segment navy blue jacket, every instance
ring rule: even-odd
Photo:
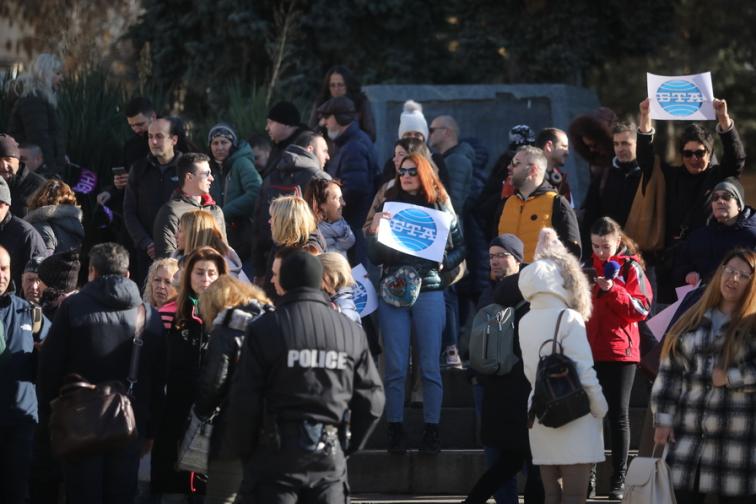
[[[357,122],[352,122],[348,128],[334,140],[337,151],[325,167],[328,174],[342,182],[343,195],[346,205],[343,211],[343,217],[349,224],[358,239],[362,236],[361,228],[365,221],[375,192],[380,175],[375,148],[368,135],[360,129]]]
[[[80,291],[64,300],[56,313],[48,338],[41,347],[38,381],[38,391],[41,403],[46,405],[56,397],[66,375],[75,373],[96,384],[109,381],[121,381],[125,386],[129,370],[133,337],[135,332],[137,308],[142,302],[137,285],[127,278],[117,275],[106,275],[86,284]],[[138,381],[135,391],[134,408],[139,432],[142,437],[151,438],[155,431],[155,416],[161,408],[163,397],[165,358],[163,328],[157,311],[148,307],[142,339],[144,343],[140,355]],[[40,409],[43,421],[49,412],[47,407]]]
[[[739,215],[735,223],[731,226],[723,225],[712,218],[706,226],[693,231],[679,253],[674,270],[674,279],[679,286],[685,283],[685,276],[691,272],[697,272],[705,283],[709,279],[727,253],[733,249],[740,247],[756,251],[756,211],[752,208],[747,206]]]
[[[36,356],[34,352],[34,341],[32,333],[32,307],[30,303],[10,293],[0,296],[0,322],[4,329],[3,333],[6,349],[0,357],[0,426],[8,426],[26,423],[36,423],[38,419],[38,402],[34,384],[36,372]],[[44,318],[38,338],[44,340],[50,327],[49,319]]]

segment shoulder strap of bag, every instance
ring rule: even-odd
[[[561,323],[561,321],[566,311],[567,310],[562,310],[559,315],[555,329],[553,338],[552,343],[552,354],[555,354],[558,342],[558,336],[559,330]],[[560,346],[561,348],[561,343]]]
[[[137,307],[136,324],[136,329],[132,343],[132,347],[129,370],[127,379],[128,385],[128,392],[129,396],[133,395],[134,388],[138,379],[138,371],[140,354],[144,343],[142,337],[145,325],[146,315],[146,308],[144,302]]]

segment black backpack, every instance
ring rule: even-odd
[[[580,381],[574,362],[568,357],[564,355],[562,346],[558,339],[559,328],[566,309],[559,314],[553,339],[542,344],[539,350],[539,361],[537,369],[531,411],[531,416],[536,416],[541,424],[548,427],[557,428],[590,413],[589,399]],[[545,356],[541,355],[544,346],[552,343],[552,353]]]
[[[470,363],[473,370],[484,375],[496,375],[501,376],[509,373],[521,359],[515,354],[514,339],[516,319],[516,310],[526,303],[524,300],[513,307],[504,307],[498,304],[491,304],[484,307],[475,315],[470,333],[469,349]]]

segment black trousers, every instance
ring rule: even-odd
[[[637,364],[624,362],[595,362],[594,366],[599,381],[608,404],[608,417],[611,436],[611,446],[613,466],[613,474],[615,478],[625,474],[627,467],[627,460],[630,442],[629,405]]]
[[[346,460],[341,449],[337,447],[332,454],[314,453],[292,448],[278,450],[268,449],[259,449],[245,466],[245,477],[241,493],[243,504],[335,504],[350,503],[349,495]]]

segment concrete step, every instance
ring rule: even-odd
[[[477,480],[486,470],[485,458],[482,450],[444,450],[437,455],[425,455],[413,450],[404,455],[393,455],[381,450],[366,450],[349,458],[349,481],[353,493],[360,494],[427,495],[466,495]],[[597,493],[601,496],[608,494],[612,470],[611,454],[607,452],[605,461],[599,464],[597,470]],[[524,485],[524,478],[520,475],[519,482],[521,491]],[[630,461],[638,452],[632,451],[630,457]]]
[[[477,421],[473,407],[442,407],[441,422],[439,426],[442,449],[455,449],[478,448],[479,444],[477,440]],[[422,408],[411,408],[405,408],[404,419],[404,426],[410,448],[418,448],[423,434],[424,424]],[[367,448],[382,449],[387,448],[387,423],[384,416],[379,423],[368,442]]]
[[[478,434],[479,428],[473,407],[443,407],[439,426],[442,449],[469,449],[481,447]],[[418,448],[423,434],[424,424],[422,408],[407,407],[404,414],[404,426],[410,448]],[[631,439],[630,444],[631,449],[638,449],[641,440],[645,409],[630,407],[630,416]],[[367,444],[367,449],[385,449],[387,445],[387,423],[384,416],[380,421]],[[604,426],[604,434],[605,448],[610,448],[611,435],[607,420]]]
[[[428,495],[414,495],[416,496],[402,495],[367,494],[352,495],[352,504],[457,504],[464,500],[466,496],[462,495],[438,495],[434,496]],[[612,503],[619,503],[619,500],[611,500],[601,497],[594,499],[589,499],[585,502],[589,504]],[[520,495],[519,502],[524,504],[524,498]],[[488,501],[489,504],[496,504],[493,498]]]

